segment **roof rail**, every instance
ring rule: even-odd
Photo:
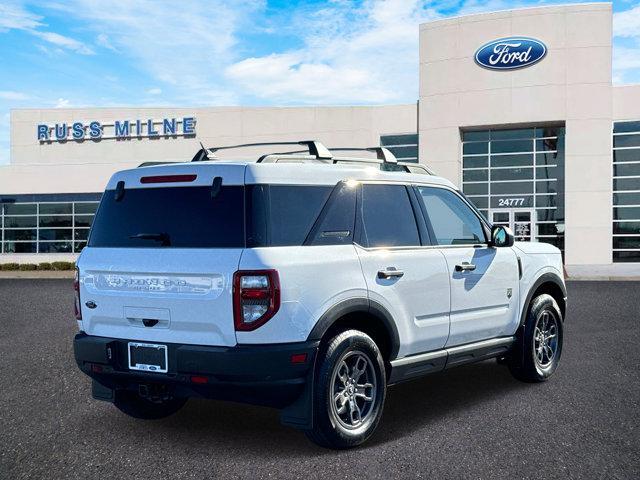
[[[377,159],[382,161],[384,163],[392,163],[397,164],[398,160],[391,151],[386,148],[381,146],[375,147],[365,147],[361,148],[355,147],[332,147],[332,151],[336,150],[339,151],[366,151],[375,152]]]
[[[301,145],[306,146],[309,154],[319,159],[324,159],[328,160],[333,158],[332,154],[321,142],[313,140],[303,140],[305,141],[281,142],[266,142],[252,143],[206,148],[201,144],[201,148],[192,159],[192,162],[203,161],[210,159],[215,159],[215,153],[220,150],[232,149],[259,146],[293,145]]]

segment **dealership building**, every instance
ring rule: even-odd
[[[494,223],[510,225],[520,239],[553,243],[562,249],[569,276],[640,276],[640,85],[616,86],[612,85],[612,6],[606,2],[521,9],[443,19],[419,26],[419,97],[415,103],[403,105],[275,108],[271,107],[23,109],[11,111],[11,164],[0,167],[0,262],[35,262],[75,258],[84,245],[100,195],[112,173],[150,161],[183,161],[191,159],[202,143],[208,146],[260,142],[316,139],[330,147],[387,145],[400,160],[423,163],[460,186],[473,203]],[[265,150],[234,152],[254,157]]]

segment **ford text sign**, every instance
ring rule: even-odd
[[[529,66],[538,62],[547,54],[547,48],[543,43],[535,39],[524,37],[510,37],[495,40],[484,45],[477,50],[475,56],[475,60],[477,64],[485,68],[496,70],[512,70]]]

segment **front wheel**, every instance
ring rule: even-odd
[[[549,294],[541,294],[532,300],[523,329],[521,331],[516,348],[509,358],[508,363],[511,372],[517,379],[528,382],[544,382],[556,371],[561,356],[563,343],[563,322],[562,315],[556,301]]]
[[[381,418],[386,394],[386,376],[382,356],[375,342],[365,333],[355,330],[349,330],[339,334],[328,342],[326,348],[321,349],[314,386],[314,400],[313,405],[314,425],[313,430],[307,432],[308,438],[320,446],[339,449],[354,447],[363,443],[373,434]]]

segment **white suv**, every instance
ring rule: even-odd
[[[178,411],[190,396],[223,399],[280,407],[282,423],[304,429],[311,440],[325,447],[344,448],[362,444],[379,425],[388,385],[479,360],[498,358],[519,379],[535,383],[546,380],[556,369],[561,355],[566,297],[561,252],[545,243],[516,243],[508,228],[490,225],[452,183],[416,166],[398,164],[387,149],[375,147],[379,159],[336,157],[318,142],[301,142],[310,151],[266,155],[255,161],[215,160],[214,149],[205,149],[191,162],[141,167],[116,173],[107,184],[87,245],[77,262],[76,315],[80,331],[73,342],[78,367],[93,379],[93,397],[112,402],[118,409],[136,418],[157,419]]]

